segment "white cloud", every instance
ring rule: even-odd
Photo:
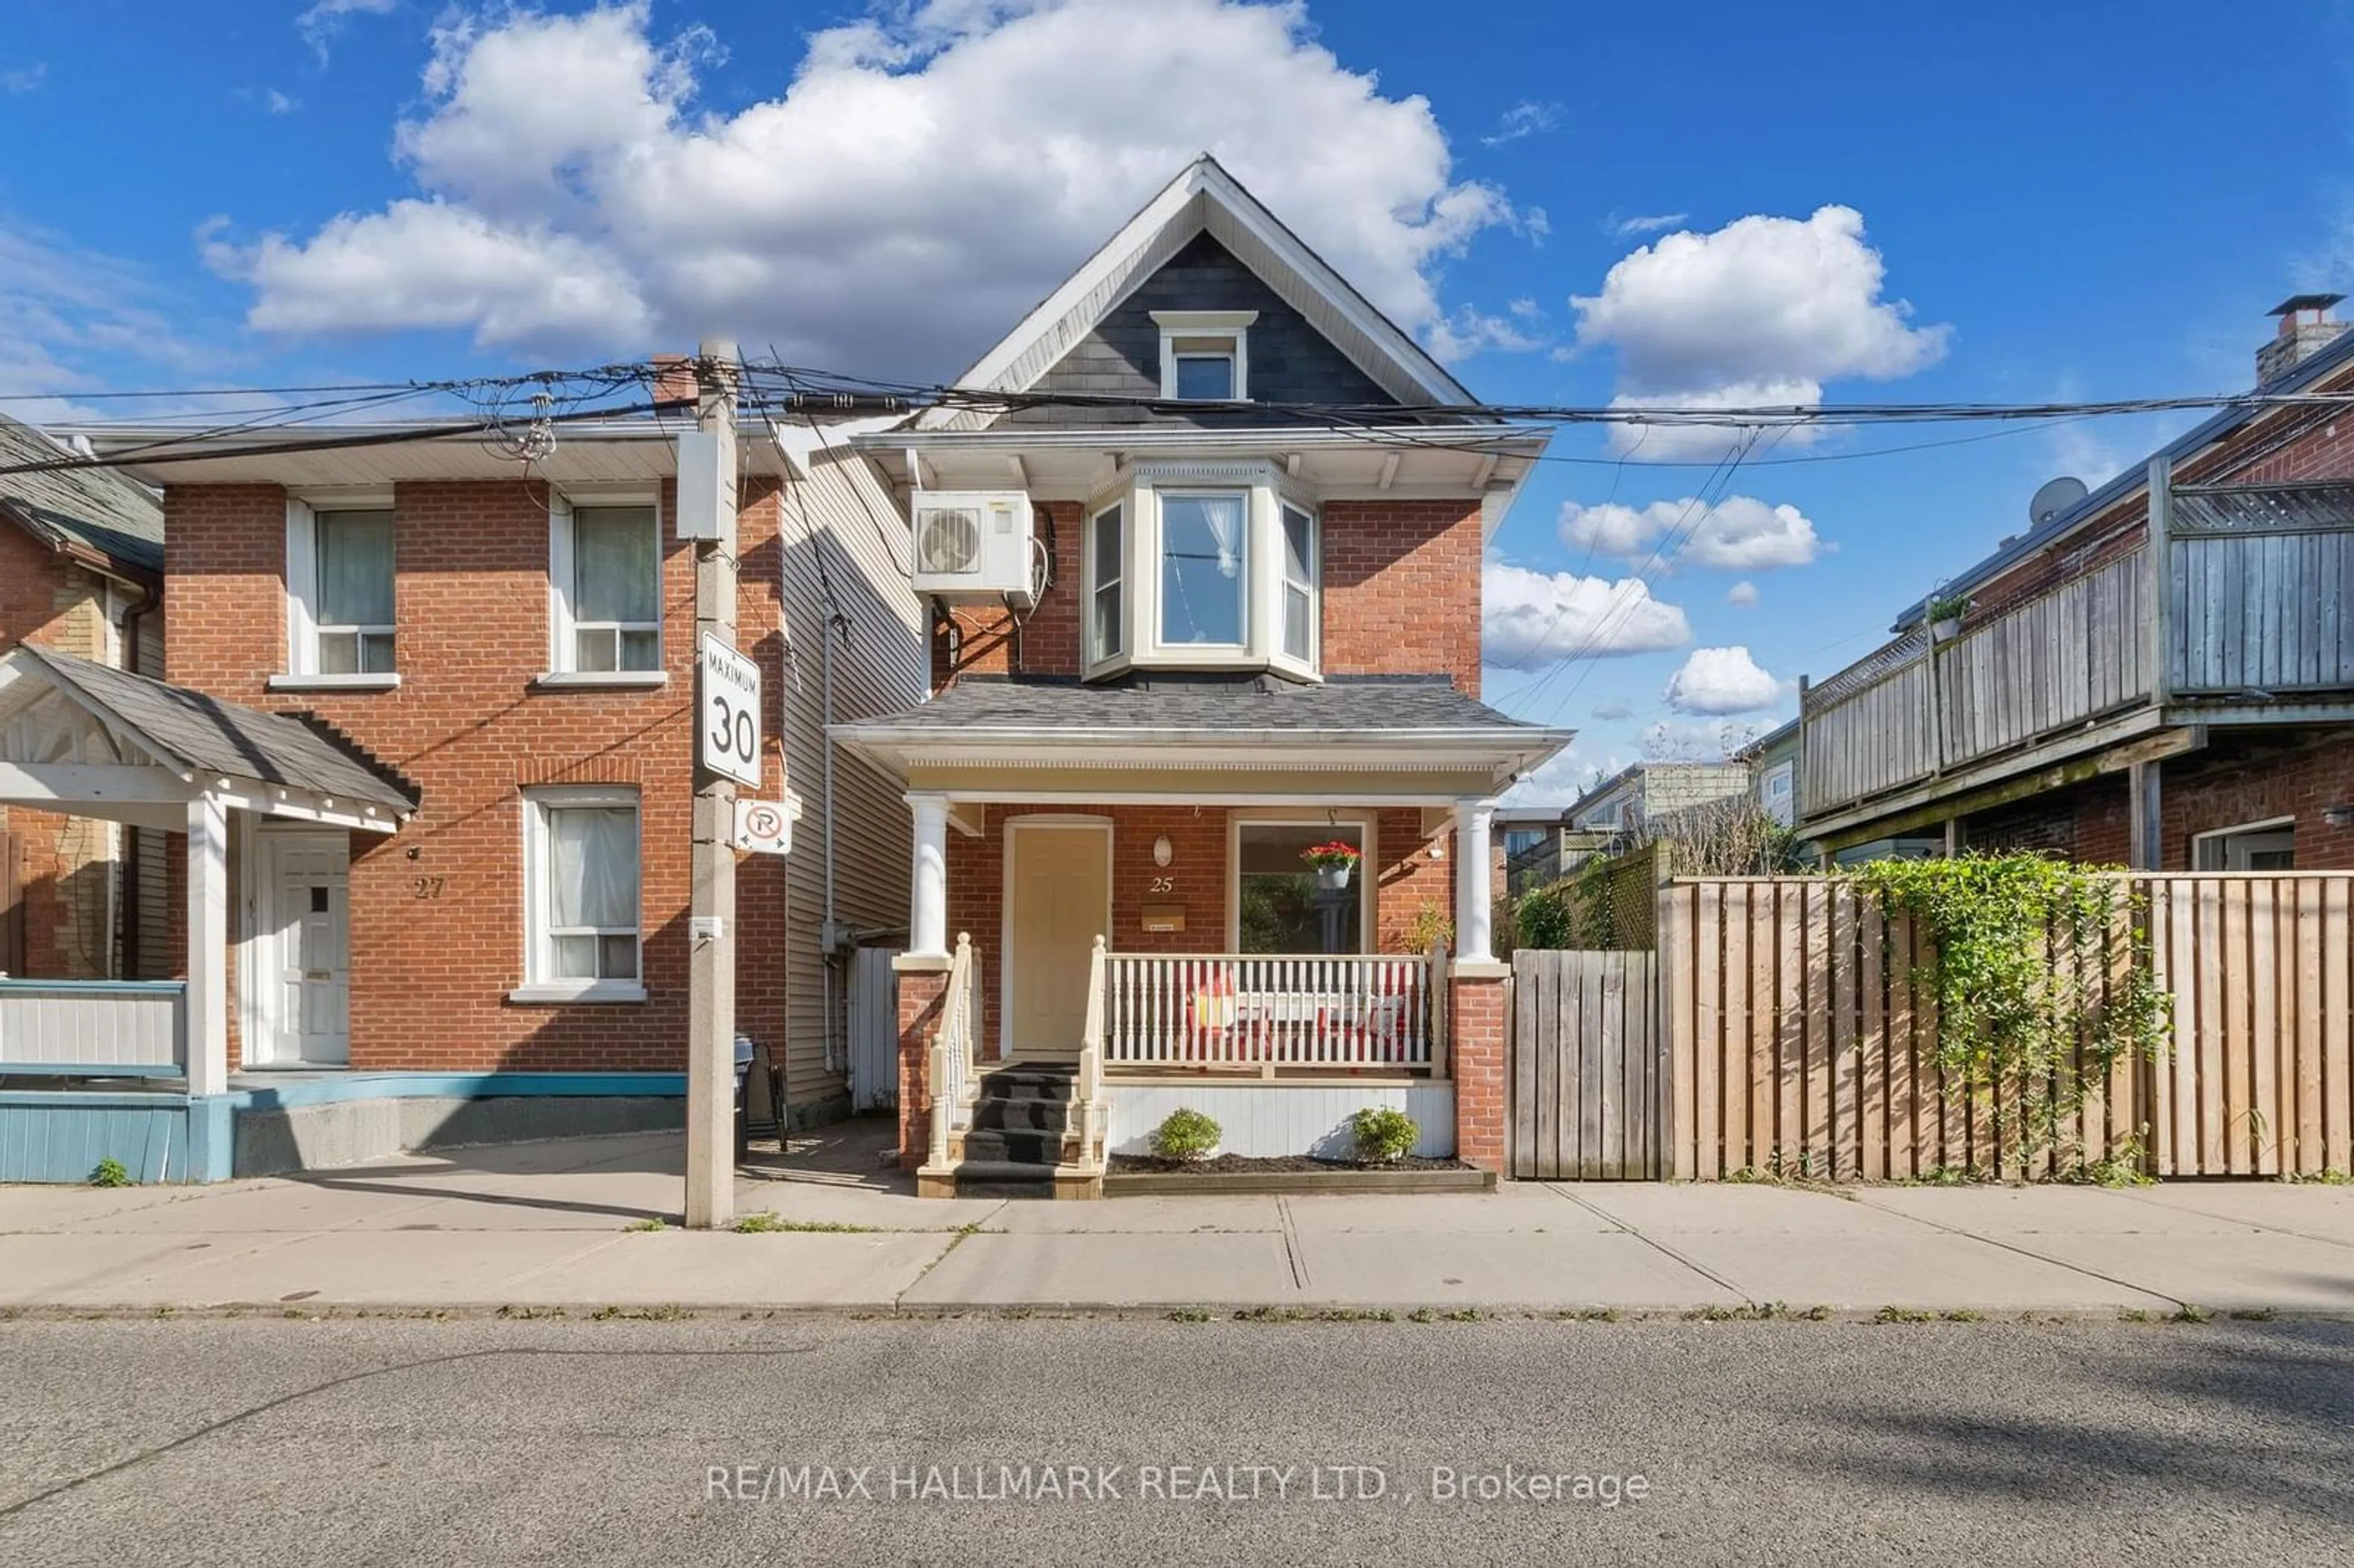
[[[1622,722],[1633,716],[1632,708],[1622,703],[1606,703],[1596,706],[1592,711],[1593,717],[1602,722]]]
[[[1469,305],[1461,306],[1454,314],[1435,323],[1426,334],[1427,344],[1434,356],[1451,366],[1485,350],[1525,353],[1546,345],[1546,339],[1515,323],[1532,319],[1516,308],[1522,302],[1514,302],[1509,317],[1486,314]]]
[[[1669,681],[1662,696],[1670,708],[1686,715],[1720,715],[1756,712],[1775,705],[1784,695],[1785,684],[1755,663],[1745,645],[1695,649]]]
[[[1721,721],[1715,722],[1660,720],[1646,727],[1638,738],[1644,758],[1654,761],[1721,761],[1767,732],[1769,726],[1753,721]]]
[[[1914,327],[1909,302],[1882,298],[1886,270],[1880,252],[1865,243],[1863,216],[1850,207],[1827,205],[1804,220],[1753,214],[1710,233],[1678,232],[1636,250],[1611,268],[1597,295],[1572,297],[1579,317],[1578,347],[1611,344],[1618,353],[1618,405],[1699,408],[1819,403],[1824,383],[1840,377],[1895,378],[1923,369],[1943,356],[1951,331],[1944,325]],[[1658,426],[1644,441],[1641,427],[1617,426],[1613,445],[1648,459],[1689,457],[1696,448],[1725,446],[1724,431]]]
[[[314,52],[322,66],[328,60],[332,42],[349,17],[355,16],[383,16],[394,11],[400,0],[316,0],[294,19],[297,31]]]
[[[1747,496],[1731,496],[1710,509],[1695,498],[1656,502],[1640,508],[1615,503],[1594,506],[1564,502],[1558,517],[1558,534],[1565,546],[1641,562],[1656,550],[1669,563],[1736,571],[1756,571],[1808,565],[1827,549],[1808,518],[1788,503],[1773,504]]]
[[[1615,210],[1602,220],[1599,226],[1605,235],[1611,238],[1624,239],[1678,227],[1686,222],[1690,215],[1684,211],[1659,215],[1622,217]]]
[[[1618,772],[1626,765],[1615,752],[1596,759],[1590,757],[1575,742],[1497,798],[1499,805],[1506,808],[1565,807],[1585,795],[1596,783]]]
[[[1612,581],[1564,572],[1546,575],[1490,557],[1483,570],[1482,654],[1484,662],[1500,667],[1529,668],[1573,658],[1617,656],[1670,650],[1688,643],[1691,634],[1682,609],[1653,599],[1648,584],[1637,577]]]
[[[258,288],[253,323],[285,331],[376,330],[405,323],[383,292],[424,307],[429,324],[471,326],[478,342],[549,352],[630,353],[721,332],[797,362],[886,375],[952,375],[1023,314],[1195,154],[1208,148],[1384,311],[1418,334],[1447,325],[1434,283],[1438,266],[1490,226],[1536,227],[1492,185],[1453,178],[1447,140],[1424,98],[1387,96],[1314,40],[1303,6],[1248,0],[927,1],[809,35],[803,59],[778,95],[725,112],[696,108],[697,71],[720,48],[705,29],[658,38],[647,0],[609,3],[576,16],[459,14],[438,26],[419,111],[396,130],[395,148],[421,194],[377,211],[339,215],[309,238],[270,235],[237,253]],[[446,235],[472,258],[454,264],[431,241]],[[1186,91],[1138,90],[1137,83],[1180,81]],[[509,277],[486,276],[479,261],[494,254]]]
[[[1561,105],[1553,102],[1531,101],[1519,102],[1502,114],[1494,132],[1481,138],[1484,144],[1493,146],[1508,143],[1554,128],[1560,121]]]
[[[1744,580],[1734,583],[1725,595],[1727,604],[1743,607],[1751,607],[1758,603],[1760,596],[1758,588],[1751,581]]]
[[[299,101],[279,90],[272,88],[264,90],[263,104],[268,112],[274,115],[282,115],[292,112],[300,106]]]
[[[39,90],[46,83],[48,69],[47,61],[38,61],[27,66],[0,69],[0,91],[12,96],[21,96]]]
[[[28,228],[0,225],[0,391],[57,395],[5,406],[6,413],[30,422],[100,417],[89,407],[74,405],[72,393],[135,387],[143,373],[164,375],[175,385],[205,369],[218,374],[218,360],[186,336],[190,313],[134,263],[77,247],[55,235]]]

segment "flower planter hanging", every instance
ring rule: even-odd
[[[1318,888],[1328,891],[1337,891],[1347,887],[1361,854],[1354,846],[1343,841],[1336,840],[1310,847],[1302,852],[1301,858],[1314,868]]]

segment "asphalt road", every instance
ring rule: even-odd
[[[2354,1323],[1265,1322],[1032,1320],[504,1321],[333,1320],[21,1321],[0,1324],[0,1564],[592,1563],[2343,1563],[2354,1548]]]

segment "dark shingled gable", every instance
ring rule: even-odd
[[[1041,677],[966,676],[921,706],[843,726],[843,730],[934,727],[944,729],[1045,728],[1095,731],[1116,729],[1360,731],[1539,731],[1462,694],[1444,676],[1337,676],[1317,684],[1263,675],[1155,675],[1097,683]]]
[[[1029,390],[1041,394],[1063,392],[1157,399],[1161,396],[1160,329],[1152,311],[1257,311],[1247,335],[1247,390],[1253,402],[1398,406],[1395,400],[1214,238],[1204,232],[1131,293]],[[995,421],[996,427],[1100,428],[1136,424],[1183,428],[1285,425],[1302,421],[1277,412],[1161,413],[1141,408],[1050,405],[1013,410]]]
[[[32,656],[96,708],[114,715],[196,773],[259,780],[408,814],[417,809],[416,790],[398,788],[387,768],[301,717],[256,710],[75,656],[27,644],[18,653]]]
[[[0,500],[44,533],[88,546],[124,567],[160,574],[164,565],[164,515],[156,495],[109,468],[78,468],[0,474]],[[72,456],[31,427],[0,415],[0,468],[57,462]]]

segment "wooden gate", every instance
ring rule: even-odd
[[[863,947],[854,949],[849,969],[847,1019],[849,1082],[854,1111],[866,1112],[896,1107],[898,1096],[898,1042],[897,1008],[892,959],[896,956],[893,948]]]
[[[1511,1175],[1518,1179],[1657,1180],[1661,1177],[1659,1038],[1656,955],[1648,951],[1523,951],[1515,954],[1511,1060],[1508,1075]]]

